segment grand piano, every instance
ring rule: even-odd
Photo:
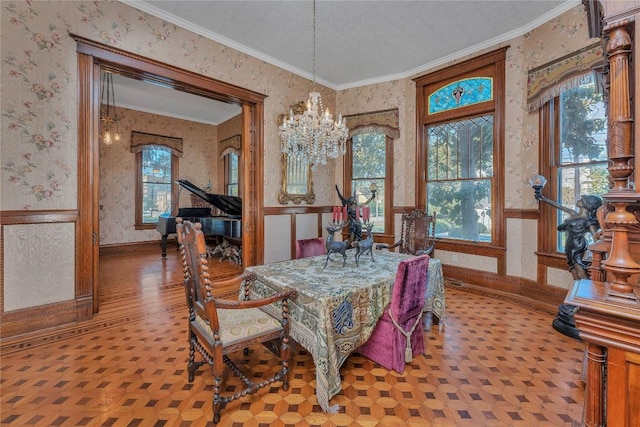
[[[176,217],[180,217],[193,222],[200,222],[202,225],[202,230],[205,236],[217,236],[232,239],[237,242],[241,240],[241,226],[242,204],[241,198],[233,196],[207,193],[192,183],[187,180],[177,180],[176,182],[180,187],[185,189],[194,194],[226,214],[227,215],[212,215],[210,207],[182,207],[178,209],[177,216],[173,216],[168,212],[161,214],[158,218],[156,229],[162,236],[161,246],[163,259],[166,258],[166,253],[167,239],[169,235],[176,233]]]

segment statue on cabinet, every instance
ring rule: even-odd
[[[576,203],[577,210],[571,209],[541,195],[537,199],[549,204],[564,212],[568,213],[569,217],[561,224],[557,227],[558,231],[566,233],[565,254],[567,258],[567,263],[574,279],[589,279],[589,274],[588,269],[590,262],[586,257],[587,249],[588,245],[586,237],[587,233],[591,234],[594,241],[598,239],[598,234],[600,230],[600,224],[597,217],[597,211],[603,203],[600,197],[592,195],[583,195]]]
[[[583,195],[575,204],[577,210],[571,209],[543,196],[540,192],[536,190],[536,199],[545,202],[558,209],[569,214],[568,218],[556,229],[566,234],[565,251],[568,266],[574,280],[583,279],[588,279],[590,275],[588,269],[590,262],[585,256],[588,246],[586,235],[590,232],[594,241],[598,239],[601,225],[598,216],[599,209],[603,204],[601,197],[590,195]],[[579,332],[575,324],[574,315],[578,307],[568,304],[559,304],[556,318],[552,321],[552,325],[555,330],[570,337],[580,340]]]

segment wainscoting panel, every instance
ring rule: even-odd
[[[4,311],[11,311],[73,299],[75,288],[75,254],[74,247],[75,223],[50,223],[48,224],[20,224],[4,226],[4,284],[3,291]],[[31,263],[34,259],[40,260],[36,266]]]

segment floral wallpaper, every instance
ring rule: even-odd
[[[265,206],[278,206],[277,198],[280,186],[279,143],[276,118],[293,103],[306,99],[312,87],[311,81],[161,20],[116,1],[74,2],[59,1],[43,2],[2,2],[2,135],[3,144],[1,149],[3,191],[0,200],[2,209],[67,209],[76,207],[76,194],[77,82],[75,42],[68,34],[75,34],[218,79],[267,95],[265,102]],[[324,105],[334,110],[336,102],[335,91],[315,85],[322,95]],[[334,170],[328,168],[318,185],[334,182]],[[318,198],[317,204],[332,204],[333,198],[329,199]]]
[[[507,108],[507,121],[506,139],[508,148],[506,157],[507,161],[506,175],[507,191],[506,207],[537,208],[537,203],[532,195],[532,190],[528,182],[529,178],[538,172],[538,113],[525,114],[527,71],[589,45],[598,39],[589,39],[586,12],[582,6],[578,6],[529,32],[519,39],[517,44],[513,44],[510,52],[518,61],[508,62],[507,81],[509,104],[518,108]],[[510,75],[513,80],[509,80]]]
[[[100,245],[158,240],[160,236],[156,230],[138,230],[134,229],[135,215],[136,155],[130,151],[130,134],[134,131],[178,138],[183,139],[183,156],[179,158],[179,179],[186,179],[202,188],[211,183],[212,188],[216,188],[217,171],[222,163],[218,159],[217,151],[218,137],[217,126],[200,123],[121,108],[117,108],[121,141],[115,141],[110,145],[100,144],[99,153],[100,177],[100,210],[99,214],[100,232]],[[179,195],[179,206],[191,206],[190,193],[184,189]]]
[[[394,170],[393,193],[395,206],[414,205],[415,193],[414,183],[415,169],[415,154],[415,85],[411,79],[404,79],[338,91],[338,107],[349,114],[354,114],[399,108],[400,137],[394,140]]]
[[[119,3],[110,1],[80,2],[3,2],[2,101],[2,139],[9,142],[2,147],[2,180],[4,189],[0,201],[3,209],[72,209],[76,202],[76,94],[75,43],[68,34],[73,33],[200,73],[266,94],[265,109],[265,206],[276,206],[279,187],[279,140],[277,134],[277,118],[289,105],[306,98],[311,86],[310,81]],[[401,171],[411,170],[414,160],[404,154],[415,152],[415,90],[410,78],[334,92],[320,87],[324,104],[335,110],[348,114],[396,107],[400,110],[402,129],[397,145],[395,203],[411,205],[415,189],[406,185]],[[588,44],[585,11],[579,6],[510,43],[507,63],[508,105],[521,106],[528,69]],[[521,108],[508,108],[507,127],[507,173],[511,179],[507,179],[507,207],[534,207],[533,201],[527,195],[527,177],[537,168],[537,114],[524,114]],[[334,167],[316,175],[317,204],[332,204],[336,198],[333,192],[322,189],[331,188],[342,168],[339,160]]]
[[[315,85],[309,80],[144,13],[117,1],[2,1],[0,19],[1,52],[0,85],[0,162],[0,210],[63,210],[77,208],[77,63],[76,44],[69,34],[74,34],[255,91],[266,95],[264,109],[264,184],[265,206],[280,206],[277,199],[280,188],[280,144],[277,132],[277,118],[293,104],[305,100],[312,89],[320,92],[325,106],[335,113],[351,114],[393,108],[399,108],[401,134],[394,147],[394,204],[412,205],[415,197],[413,178],[415,167],[415,86],[410,78],[337,91]],[[586,19],[582,5],[577,5],[574,9],[522,36],[510,41],[507,56],[506,168],[505,191],[507,208],[535,208],[527,180],[538,169],[538,113],[524,114],[526,70],[592,43],[587,36]],[[131,233],[115,231],[123,226],[110,218],[115,212],[129,217],[127,198],[133,182],[119,179],[122,172],[133,167],[124,147],[113,144],[108,150],[117,151],[124,161],[117,163],[104,148],[100,153],[103,201],[101,229],[104,244],[137,240]],[[341,182],[342,161],[338,160],[315,174],[316,205],[332,205],[338,202],[333,185]],[[129,129],[171,134],[171,127],[159,118],[136,117],[150,129],[140,129],[132,118]],[[179,170],[191,175],[207,169],[203,159],[186,158]],[[46,265],[46,260],[30,259],[28,263],[13,259],[26,270],[30,264]],[[204,130],[186,125],[185,133],[203,136]],[[74,253],[74,237],[70,237],[60,246]],[[4,280],[4,287],[20,286],[12,280]],[[204,182],[204,177],[193,175],[194,182]],[[140,239],[153,238],[150,233]]]

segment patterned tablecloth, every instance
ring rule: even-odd
[[[354,253],[349,250],[346,266],[342,267],[342,257],[334,254],[335,259],[324,268],[325,255],[295,260],[290,260],[258,266],[248,267],[245,271],[256,274],[257,279],[252,285],[252,294],[257,297],[264,297],[284,288],[289,287],[297,289],[299,294],[297,300],[290,302],[290,336],[312,354],[316,370],[316,394],[320,406],[327,412],[338,412],[338,405],[329,406],[329,400],[341,390],[340,368],[348,356],[360,345],[368,340],[376,324],[390,300],[391,291],[399,262],[412,256],[386,251],[374,251],[374,262],[368,257],[363,256],[357,268],[354,259]],[[444,289],[442,281],[442,272],[439,260],[431,259],[429,269],[426,311],[431,311],[443,321],[444,309]],[[271,306],[271,315],[279,316],[278,308]],[[239,294],[244,295],[244,282]]]

